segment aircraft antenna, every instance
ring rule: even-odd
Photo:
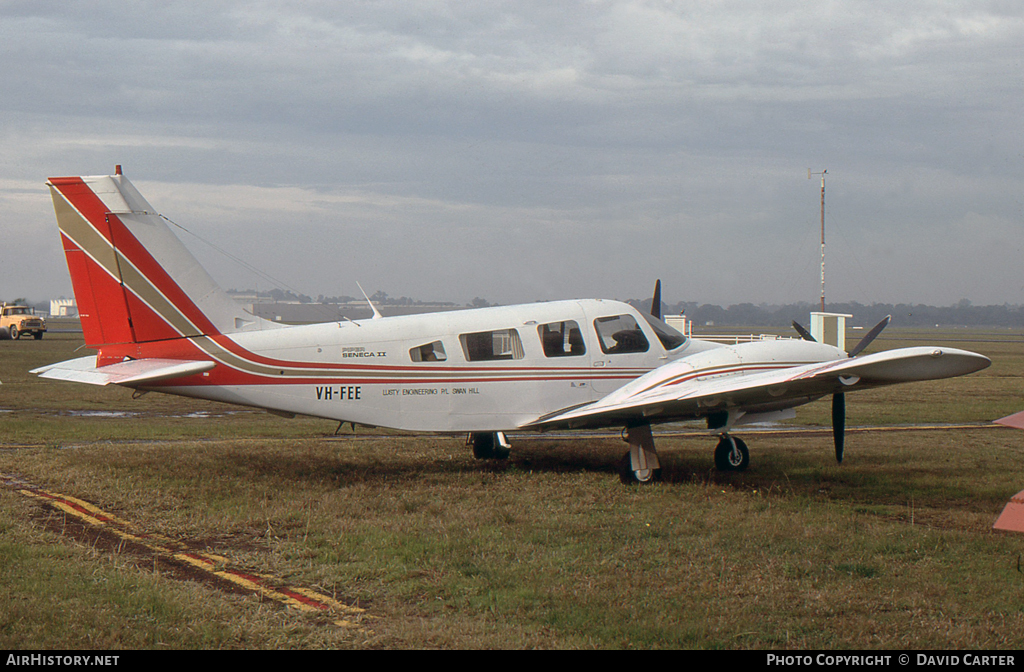
[[[822,171],[813,173],[809,167],[808,172],[808,179],[812,179],[812,175],[821,175],[821,181],[820,218],[821,236],[821,285],[820,310],[825,313],[825,177],[828,171],[824,169]]]
[[[373,315],[372,319],[380,319],[382,316],[377,309],[359,283],[356,283],[364,297],[372,309]]]

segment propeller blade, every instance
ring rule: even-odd
[[[808,330],[794,320],[791,324],[801,337],[804,340],[812,342],[816,342],[816,339],[812,336]]]
[[[656,282],[651,308],[651,315],[657,319],[662,319],[661,308],[661,283],[659,278]]]
[[[832,411],[833,433],[835,448],[836,462],[842,464],[845,438],[845,395],[842,393],[833,394],[832,405]]]
[[[849,353],[848,357],[854,357],[864,350],[881,332],[889,323],[891,319],[891,315],[887,316],[867,333],[864,337]]]

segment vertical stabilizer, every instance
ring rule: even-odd
[[[119,174],[111,176],[49,178],[49,184],[87,346],[91,347],[119,343],[132,343],[233,332],[268,324],[245,311],[223,291],[174,234],[166,223],[126,178]]]

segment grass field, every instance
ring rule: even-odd
[[[1009,498],[1024,487],[1024,433],[985,424],[1024,407],[1024,337],[1007,331],[888,331],[875,349],[934,342],[990,355],[994,366],[970,377],[852,394],[848,399],[848,424],[883,428],[849,433],[844,465],[835,465],[828,431],[746,434],[752,467],[742,474],[719,474],[712,469],[714,439],[687,430],[657,438],[665,480],[647,488],[622,486],[615,473],[625,445],[616,437],[516,437],[509,462],[475,461],[462,437],[335,433],[336,423],[306,418],[287,420],[265,413],[186,399],[41,380],[27,370],[76,355],[78,336],[54,334],[41,341],[0,341],[0,474],[87,501],[151,533],[227,556],[238,566],[318,591],[366,611],[359,619],[301,611],[215,582],[177,575],[147,555],[74,533],[67,517],[12,487],[0,488],[0,648],[260,648],[365,647],[622,648],[1020,648],[1024,643],[1024,536],[993,532],[991,525]],[[827,401],[800,408],[793,430],[829,423]],[[908,424],[979,423],[968,429],[908,429]]]

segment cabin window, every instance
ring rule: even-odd
[[[545,356],[550,357],[580,356],[585,354],[586,350],[581,331],[576,321],[564,321],[540,325],[538,331]]]
[[[412,348],[410,352],[411,361],[418,362],[446,361],[447,357],[443,345],[441,341],[433,341],[435,342]]]
[[[602,351],[607,354],[639,353],[648,351],[649,343],[634,318],[629,315],[621,315],[617,316],[597,318],[594,322]]]
[[[460,341],[467,361],[523,360],[524,352],[520,336],[515,329],[498,330],[465,334],[460,335]]]

